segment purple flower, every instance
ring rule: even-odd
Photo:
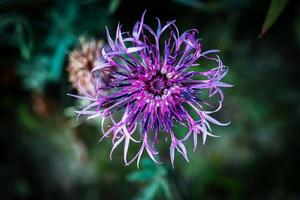
[[[192,136],[195,150],[197,144],[198,136],[202,135],[203,145],[209,136],[217,137],[211,133],[210,123],[221,126],[226,126],[209,115],[221,109],[223,100],[222,87],[232,87],[220,80],[226,75],[227,69],[223,64],[218,56],[208,56],[220,51],[212,50],[202,52],[200,41],[196,38],[197,30],[193,29],[180,34],[174,20],[163,26],[158,18],[158,28],[154,30],[144,23],[145,11],[140,21],[136,23],[131,32],[122,32],[120,24],[117,28],[114,40],[107,29],[108,46],[102,50],[101,64],[93,68],[94,73],[106,67],[111,67],[115,69],[112,73],[110,83],[104,88],[110,90],[106,96],[88,97],[82,97],[91,101],[90,105],[85,108],[77,114],[89,115],[88,119],[100,117],[102,121],[103,138],[112,137],[112,146],[111,154],[123,141],[124,145],[124,161],[127,166],[137,159],[137,166],[144,151],[156,162],[158,153],[156,146],[162,137],[170,144],[170,156],[172,165],[174,165],[174,155],[176,150],[188,161],[187,151],[184,142]],[[127,155],[130,142],[139,143],[140,147],[137,153],[132,159],[128,160]],[[174,131],[174,126],[181,126],[186,127],[187,131],[181,138]],[[202,61],[215,62],[216,66],[204,71],[205,67],[196,63]],[[104,122],[107,118],[111,121],[111,126],[104,131]],[[217,107],[210,104],[217,100]]]

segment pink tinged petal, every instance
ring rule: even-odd
[[[220,137],[218,136],[213,134],[207,131],[207,128],[206,127],[207,125],[210,130],[209,124],[207,122],[203,122],[201,127],[199,126],[200,129],[202,134],[203,145],[205,144],[207,137],[207,136],[216,137]]]
[[[214,124],[221,126],[226,126],[230,124],[231,122],[226,123],[222,123],[216,120],[210,116],[206,114],[203,113],[204,118],[208,121]]]
[[[186,43],[191,47],[195,48],[195,45],[189,40],[187,40]]]
[[[158,22],[158,27],[156,33],[156,34],[158,38],[161,32],[161,23],[159,19],[159,18],[156,17],[156,18]]]
[[[203,132],[202,133],[202,140],[203,140],[202,144],[205,145],[207,137],[207,131]]]
[[[123,134],[122,139],[123,137],[125,138],[124,149],[124,161],[126,165],[128,164],[127,157],[127,156],[129,145],[130,140],[134,141],[135,142],[140,142],[135,140],[131,137],[131,135],[128,131],[125,125],[126,124],[124,124],[114,131],[115,133],[116,134],[122,130]],[[123,115],[122,120],[125,120],[128,115],[128,108],[127,106],[126,110]],[[112,117],[112,120],[115,125],[115,122]],[[116,148],[115,144],[113,149],[115,149]]]
[[[201,52],[201,56],[202,56],[213,53],[218,53],[221,51],[219,50],[210,50],[206,51],[202,53]]]
[[[157,161],[154,156],[153,151],[152,153],[150,149],[149,149],[147,145],[146,144],[146,149],[148,154],[152,160],[156,163],[160,163],[162,162]]]
[[[80,83],[80,79],[77,84],[81,93],[90,98],[93,98],[93,96],[92,96],[88,93],[86,91],[82,86]]]
[[[123,38],[121,30],[121,25],[118,24],[116,36],[118,39],[120,43],[123,48],[126,48]]]
[[[121,138],[114,143],[110,153],[110,158],[112,161],[112,156],[113,152],[120,143],[124,140],[125,136],[121,136],[123,137],[119,137]]]
[[[126,49],[126,53],[129,53],[127,54],[137,52],[145,48],[144,46],[142,47],[130,47]]]
[[[114,129],[114,127],[111,128],[103,134],[103,135],[99,140],[100,143],[104,138],[108,137],[108,135],[112,133]]]
[[[139,168],[139,165],[140,159],[145,147],[144,143],[140,148],[138,152],[126,165],[129,165],[137,159],[137,168]]]
[[[112,66],[108,63],[101,62],[97,62],[95,66],[93,68],[91,72],[96,72],[94,71],[100,70],[107,67],[111,67]]]
[[[145,45],[143,42],[132,37],[128,37],[130,38],[124,38],[124,40],[122,41],[127,42],[131,42],[135,44],[136,45]]]
[[[143,153],[145,146],[142,146],[141,151],[136,155],[138,155],[136,165],[139,170],[140,167],[140,163],[141,157],[143,154]]]
[[[160,34],[161,35],[165,30],[176,22],[176,20],[174,20],[169,22],[161,29]]]
[[[175,148],[173,144],[171,144],[170,149],[170,157],[172,166],[174,169],[174,160],[175,154],[174,156],[175,152],[174,153],[175,149]]]
[[[124,160],[125,164],[129,163],[127,161],[127,155],[129,146],[130,138],[131,137],[127,137],[125,136],[124,151]]]
[[[189,162],[189,159],[188,158],[186,149],[183,143],[179,140],[177,140],[177,146],[176,147],[177,151],[181,153],[187,162]]]
[[[220,90],[219,91],[220,98],[221,100],[220,99],[221,102],[222,103],[224,99],[224,95],[222,91]]]
[[[116,127],[116,124],[111,115],[110,116],[112,121],[114,125],[115,126],[113,126],[110,128],[105,132],[104,131],[102,138],[98,141],[100,142],[106,137],[108,137],[108,135],[115,131]]]
[[[144,24],[143,25],[143,26],[145,29],[149,31],[149,32],[155,39],[157,42],[157,37],[155,33],[148,25]]]
[[[132,33],[133,39],[134,37],[137,41],[138,37],[138,33],[139,25],[138,27],[139,23],[138,21],[137,24],[136,22],[133,28]]]
[[[164,66],[167,62],[168,56],[169,58],[170,50],[166,42],[165,41],[164,53],[164,57],[163,62]]]
[[[108,111],[117,106],[120,104],[121,104],[129,99],[126,98],[121,101],[117,103],[116,103],[109,107],[104,110],[104,111]]]
[[[233,85],[221,82],[217,81],[216,83],[215,81],[216,86],[221,87],[233,87]]]
[[[125,125],[123,128],[123,131],[126,136],[126,138],[128,138],[134,142],[137,143],[141,142],[139,141],[138,141],[131,137],[132,134],[129,133]]]
[[[110,61],[111,60],[107,55],[106,50],[105,52],[105,48],[102,48],[101,51],[101,53],[104,59]]]
[[[186,141],[192,133],[193,131],[191,126],[190,129],[188,132],[181,141]]]
[[[146,14],[146,10],[145,10],[142,15],[141,20],[138,31],[136,35],[132,35],[137,39],[139,38],[143,27],[145,14]]]
[[[217,112],[222,108],[222,103],[223,102],[219,101],[219,105],[218,108],[212,111],[203,111],[204,114],[209,114]]]
[[[144,146],[142,146],[142,151],[138,154],[137,161],[137,168],[139,169],[140,158],[141,158],[144,148]]]
[[[84,96],[77,95],[71,94],[66,94],[69,96],[79,99],[93,101],[96,99],[92,98]]]
[[[103,135],[105,133],[104,128],[104,124],[106,117],[102,117],[101,122],[101,129]]]
[[[200,129],[202,133],[202,137],[203,143],[202,141],[203,145],[204,145],[206,141],[207,135],[207,129],[205,125],[205,123],[202,123],[201,127],[200,128]]]
[[[207,135],[211,137],[220,137],[220,136],[212,134],[213,133],[207,132],[206,133]]]
[[[125,54],[124,53],[123,51],[115,51],[106,53],[103,47],[102,51],[104,58],[110,62],[114,62],[113,61],[111,58],[111,56],[119,56],[117,55],[121,56]]]
[[[93,119],[94,118],[102,116],[101,115],[101,113],[97,113],[97,114],[92,115],[87,118],[87,120]]]
[[[106,25],[105,29],[106,28],[107,39],[110,47],[113,51],[116,50],[115,45],[111,37],[108,29]]]
[[[194,149],[195,152],[196,150],[196,149],[198,142],[198,133],[196,132],[194,132],[193,135]]]
[[[81,116],[79,115],[87,115],[94,114],[97,112],[95,111],[89,111],[89,109],[98,105],[98,102],[95,102],[91,104],[86,107],[82,110],[80,111],[76,111],[74,112],[78,114],[77,119]]]
[[[136,155],[130,161],[126,163],[126,165],[130,165],[133,161],[137,159],[137,167],[139,168],[140,159],[142,155],[145,148],[146,148],[146,150],[150,158],[155,162],[161,164],[161,162],[157,161],[154,156],[155,155],[157,155],[157,153],[153,153],[150,149],[147,144],[147,137],[145,134],[143,141],[143,143],[140,149]]]
[[[215,88],[211,88],[210,90],[209,97],[211,97],[215,95],[217,92],[218,94],[219,89]]]
[[[208,122],[206,121],[204,122],[206,126],[209,130],[210,131],[212,131],[210,126]]]
[[[89,115],[94,114],[97,112],[95,111],[73,111],[77,114],[81,115],[85,114],[83,115]]]

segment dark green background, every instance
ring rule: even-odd
[[[84,0],[80,1],[18,0],[16,1],[0,1],[0,68],[1,113],[0,118],[1,161],[0,172],[0,199],[246,199],[300,199],[299,183],[300,177],[299,169],[300,135],[299,131],[300,99],[299,85],[300,75],[299,57],[300,35],[300,1],[288,1],[281,15],[270,29],[262,38],[258,38],[269,8],[270,1],[240,0],[186,0],[162,1],[118,0],[104,1]],[[199,28],[199,36],[202,40],[203,50],[220,48],[222,61],[230,68],[225,81],[235,86],[225,90],[225,100],[224,107],[215,117],[223,121],[232,121],[228,127],[212,127],[215,134],[222,136],[217,139],[209,137],[206,146],[200,144],[196,152],[192,151],[192,140],[187,143],[189,153],[190,163],[186,163],[181,156],[176,156],[175,169],[167,162],[159,167],[146,159],[146,153],[139,170],[133,165],[127,167],[122,164],[122,148],[116,151],[112,161],[108,160],[111,143],[108,139],[99,144],[99,124],[75,120],[72,111],[77,105],[76,100],[65,94],[73,92],[68,81],[68,75],[66,71],[68,52],[77,45],[78,37],[82,35],[92,38],[105,39],[105,25],[114,31],[118,21],[124,25],[123,29],[130,31],[145,9],[147,9],[146,23],[156,26],[155,16],[164,21],[176,19],[180,32],[192,28]],[[168,147],[162,149],[162,157],[168,158]]]

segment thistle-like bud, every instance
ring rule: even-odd
[[[101,56],[101,49],[103,45],[103,41],[99,40],[92,39],[88,40],[82,36],[79,40],[80,42],[80,47],[73,50],[69,53],[69,61],[68,65],[67,70],[69,74],[69,81],[71,82],[73,87],[77,89],[79,93],[88,95],[94,97],[97,93],[97,89],[98,91],[97,84],[100,88],[104,83],[105,79],[111,74],[106,70],[100,73],[98,71],[96,76],[92,71],[99,61],[99,57]],[[103,77],[99,76],[103,75]]]

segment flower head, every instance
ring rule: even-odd
[[[98,87],[103,86],[105,81],[109,79],[111,68],[102,68],[100,71],[99,69],[97,74],[92,74],[93,67],[99,64],[99,59],[98,59],[101,55],[100,51],[103,45],[103,42],[99,40],[99,41],[93,39],[89,40],[83,37],[79,39],[80,43],[80,47],[75,49],[70,52],[69,57],[69,61],[67,69],[69,73],[69,81],[73,84],[71,85],[79,91],[77,92],[91,96],[96,96]]]
[[[217,50],[202,51],[200,41],[196,38],[197,30],[193,29],[180,34],[174,20],[162,25],[158,18],[158,28],[154,30],[144,23],[144,13],[140,21],[135,24],[131,33],[121,31],[121,24],[117,27],[115,39],[112,39],[107,29],[108,48],[102,48],[101,64],[93,69],[94,73],[100,69],[111,66],[115,67],[110,83],[107,87],[110,91],[107,95],[98,97],[93,99],[89,98],[91,104],[77,113],[89,115],[89,119],[95,117],[102,117],[103,126],[105,118],[111,120],[112,126],[103,132],[103,138],[112,137],[112,152],[124,141],[124,161],[127,166],[137,159],[137,165],[144,151],[156,162],[158,152],[156,147],[161,138],[166,138],[170,145],[170,157],[173,166],[175,149],[188,161],[187,151],[184,142],[192,136],[196,148],[199,135],[202,135],[203,144],[205,143],[207,136],[216,136],[211,133],[210,124],[226,125],[212,118],[210,114],[219,110],[222,106],[223,98],[222,87],[232,87],[220,80],[226,75],[227,69],[223,64],[218,56],[208,56],[218,52]],[[137,153],[130,161],[127,157],[128,148],[131,142],[140,143],[140,148]],[[202,59],[216,63],[215,67],[205,71],[198,71],[204,68],[196,63]],[[180,138],[173,128],[178,125],[186,127],[188,131]],[[212,99],[218,99],[218,106],[209,105]],[[117,121],[115,116],[117,112],[122,114]],[[211,106],[213,110],[206,110]]]

